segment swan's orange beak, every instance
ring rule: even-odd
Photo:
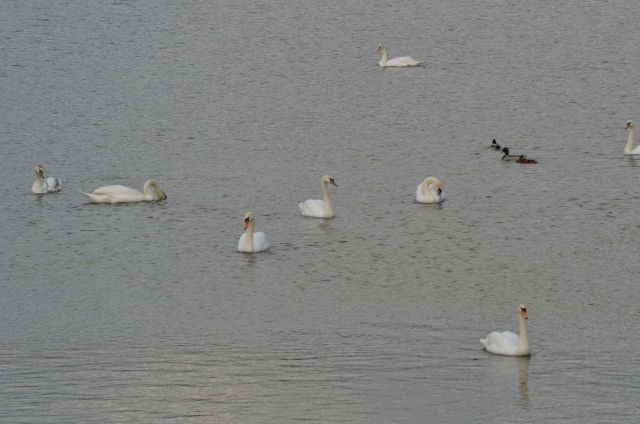
[[[248,224],[250,220],[249,218],[246,218],[244,221],[243,229],[246,230],[248,228]]]
[[[628,121],[625,125],[625,129],[628,129],[630,127],[630,123]]]
[[[523,318],[526,320],[528,319],[528,312],[526,311],[521,311],[520,314],[522,317]]]
[[[338,186],[334,179],[330,179],[330,184],[336,187],[338,187]]]

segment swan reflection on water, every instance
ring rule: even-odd
[[[519,402],[523,407],[527,408],[529,403],[528,373],[530,358],[530,356],[524,356],[515,358],[518,363],[519,373]]]
[[[529,367],[531,356],[509,357],[493,355],[487,358],[487,365],[494,387],[501,387],[500,394],[502,400],[511,405],[516,404],[524,411],[529,410],[529,394],[530,392],[528,382]],[[518,395],[516,399],[516,387]]]

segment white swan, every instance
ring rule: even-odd
[[[242,252],[261,252],[267,250],[271,247],[271,243],[265,233],[261,232],[254,233],[254,220],[252,211],[247,211],[244,216],[244,227],[245,233],[242,234],[238,241],[237,251]]]
[[[424,181],[417,186],[416,193],[416,201],[422,203],[439,203],[442,199],[442,184],[440,180],[436,177],[427,177]]]
[[[43,194],[57,192],[61,190],[62,181],[55,177],[44,177],[44,170],[41,164],[36,164],[35,169],[35,173],[36,175],[35,180],[32,186],[32,192],[35,194]]]
[[[325,174],[321,179],[321,190],[323,198],[322,200],[316,199],[308,199],[298,204],[301,214],[305,216],[320,218],[331,218],[335,216],[330,204],[327,186],[329,183],[336,187],[338,187],[333,178]]]
[[[511,356],[525,356],[530,355],[530,350],[528,340],[526,320],[529,318],[525,304],[519,306],[519,335],[513,333],[509,331],[502,332],[502,333],[495,331],[489,334],[486,339],[480,339],[486,350],[492,353]]]
[[[624,154],[629,155],[633,155],[640,154],[640,144],[634,150],[633,146],[635,142],[636,134],[635,129],[635,125],[630,119],[626,124],[625,128],[628,129],[628,139],[624,149]]]
[[[117,203],[130,202],[157,201],[167,199],[167,195],[155,181],[150,179],[145,182],[142,194],[134,189],[120,185],[116,185],[104,186],[97,189],[90,193],[81,192],[90,198],[93,203]]]
[[[399,57],[388,60],[387,52],[384,46],[381,43],[378,48],[378,52],[381,53],[381,58],[379,62],[379,67],[404,67],[417,66],[423,62],[408,56],[403,57]]]

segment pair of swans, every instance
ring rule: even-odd
[[[309,199],[299,203],[298,206],[301,213],[304,216],[319,218],[332,218],[335,216],[330,204],[328,192],[328,184],[338,187],[335,179],[325,174],[321,179],[321,184],[322,200],[318,199]],[[254,232],[254,225],[255,221],[253,212],[247,211],[244,216],[244,232],[239,239],[237,248],[238,252],[255,253],[268,250],[271,246],[268,236],[262,232]]]
[[[491,333],[484,339],[479,339],[486,351],[496,354],[511,356],[526,356],[530,355],[530,350],[528,341],[527,324],[528,315],[526,305],[522,304],[519,307],[519,335],[509,331],[501,332],[495,331]]]
[[[168,199],[166,194],[156,181],[150,179],[145,182],[142,193],[132,188],[121,185],[114,185],[104,186],[97,189],[90,193],[84,193],[93,203],[124,203],[129,202],[158,201]]]
[[[110,203],[133,202],[165,200],[167,196],[160,186],[153,180],[147,180],[144,185],[142,193],[134,189],[120,185],[114,185],[101,187],[90,193],[82,193],[88,196],[91,201],[95,203]],[[36,178],[32,186],[32,192],[35,194],[44,194],[57,192],[61,190],[62,183],[61,179],[54,177],[44,177],[44,169],[41,164],[36,164],[35,169]]]
[[[408,56],[389,59],[388,58],[387,52],[384,46],[381,43],[378,48],[378,52],[381,54],[381,58],[379,62],[379,67],[406,67],[417,66],[423,62]]]
[[[35,169],[35,180],[32,186],[32,193],[37,194],[55,193],[61,190],[62,183],[61,179],[51,176],[44,178],[44,169],[41,164],[36,164]]]

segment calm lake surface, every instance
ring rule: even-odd
[[[503,1],[174,1],[154,0],[90,1],[5,0],[0,3],[0,216],[0,423],[176,423],[637,423],[640,413],[639,264],[640,159],[623,156],[626,120],[640,120],[640,12],[634,0]],[[140,189],[147,178],[156,178],[169,197],[159,204],[93,205],[79,192],[119,183]],[[529,308],[530,358],[501,357],[483,352],[479,339],[495,329],[517,331],[519,303]],[[320,196],[320,176],[330,174],[340,186],[329,190],[336,219],[325,220],[300,217],[296,203]],[[265,231],[274,243],[270,251],[255,255],[235,252],[245,211],[255,211],[257,231]],[[448,200],[439,206],[414,203],[415,187],[429,174],[441,177]],[[36,162],[65,182],[61,193],[37,197],[30,193]],[[380,69],[377,44],[384,43],[391,57],[410,55],[425,61],[424,68]],[[506,164],[488,146],[492,139],[539,160],[539,165]]]

